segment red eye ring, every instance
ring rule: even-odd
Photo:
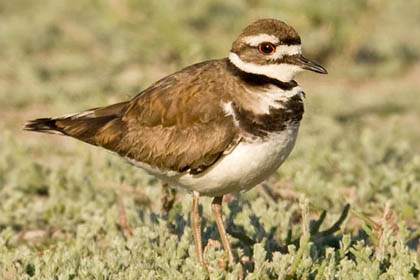
[[[273,44],[269,42],[263,42],[259,44],[258,47],[259,52],[265,55],[270,55],[274,53],[276,49],[276,46]]]

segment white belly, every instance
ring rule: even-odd
[[[151,167],[150,165],[127,158],[126,159],[131,163],[146,170],[157,177],[166,181],[172,185],[181,187],[190,191],[196,191],[205,196],[221,196],[230,193],[246,191],[265,180],[270,175],[281,165],[290,153],[294,146],[299,126],[298,124],[290,125],[283,131],[272,135],[264,141],[258,140],[251,142],[242,141],[228,154],[224,155],[212,166],[201,173],[194,175],[187,173],[179,173],[174,171],[164,172]]]
[[[169,178],[169,182],[187,189],[191,191],[198,191],[201,195],[212,196],[219,196],[234,192],[246,191],[265,180],[270,175],[281,165],[290,153],[294,146],[298,130],[298,124],[289,127],[280,133],[273,135],[265,141],[258,140],[250,143],[243,141],[230,153],[224,156],[215,164],[204,172],[196,175],[186,174]]]

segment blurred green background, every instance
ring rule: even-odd
[[[367,80],[376,76],[390,77],[401,76],[411,69],[419,60],[420,38],[419,20],[420,14],[420,1],[360,0],[345,2],[335,1],[327,4],[322,1],[228,1],[157,1],[76,1],[69,3],[65,1],[21,1],[3,1],[0,5],[1,20],[0,45],[1,104],[23,107],[41,104],[46,105],[63,102],[95,104],[93,103],[110,102],[112,98],[119,100],[132,95],[145,87],[152,81],[189,64],[207,59],[226,56],[234,39],[246,25],[257,18],[268,17],[281,19],[292,25],[301,35],[306,55],[329,66],[332,76],[347,79]]]
[[[59,116],[128,99],[158,79],[195,62],[227,56],[233,41],[245,26],[255,19],[269,17],[283,20],[294,27],[302,37],[304,55],[326,66],[329,76],[302,73],[297,79],[307,94],[306,111],[295,150],[276,175],[267,182],[279,199],[267,202],[258,187],[224,207],[227,216],[237,207],[244,210],[228,221],[228,227],[243,226],[245,235],[256,243],[249,244],[239,238],[232,238],[237,258],[248,257],[255,268],[243,267],[248,279],[278,279],[288,274],[289,279],[357,279],[361,277],[402,277],[416,279],[420,270],[417,249],[420,224],[420,102],[419,98],[420,52],[420,1],[364,0],[342,1],[299,0],[195,1],[74,0],[0,1],[0,279],[202,279],[206,273],[196,263],[188,224],[189,196],[180,196],[168,217],[160,214],[160,188],[158,182],[144,172],[105,152],[70,139],[20,131],[25,120],[48,116]],[[333,244],[315,238],[305,247],[305,231],[310,219],[317,219],[323,209],[328,210],[324,228],[332,226],[346,203],[350,203],[353,210],[340,230],[332,235]],[[224,251],[211,248],[205,253],[210,265],[216,268],[214,279],[237,279],[240,265],[227,271],[217,265]],[[204,242],[218,238],[209,210],[208,200],[204,200],[203,212],[206,218]],[[118,225],[118,204],[124,205],[133,236],[127,236]],[[296,202],[302,195],[310,198],[310,207]],[[301,242],[289,242],[288,231]],[[296,253],[289,245],[304,249]]]

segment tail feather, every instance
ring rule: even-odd
[[[33,131],[45,133],[58,134],[63,134],[63,133],[56,125],[56,119],[48,118],[39,118],[27,122],[24,127],[23,130],[29,131]]]
[[[27,131],[64,135],[70,136],[85,142],[95,145],[106,147],[110,145],[110,140],[113,144],[121,134],[125,127],[121,120],[127,106],[128,102],[123,102],[106,107],[96,108],[80,113],[58,118],[40,118],[29,121],[26,123],[23,129]],[[107,141],[102,140],[107,138]]]

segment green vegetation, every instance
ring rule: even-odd
[[[257,17],[271,17],[282,19],[294,26],[301,35],[307,56],[325,64],[331,75],[302,74],[298,79],[307,94],[305,115],[296,147],[289,159],[267,183],[270,189],[258,187],[224,205],[227,226],[239,265],[227,267],[207,198],[201,199],[204,222],[205,257],[213,271],[209,279],[237,279],[241,275],[251,279],[419,279],[420,271],[420,131],[419,66],[420,32],[420,1],[365,0],[328,2],[323,1],[267,0],[165,1],[103,1],[21,0],[0,2],[0,200],[0,279],[206,279],[206,272],[197,264],[188,217],[192,197],[180,195],[168,216],[160,212],[161,189],[157,180],[109,153],[71,139],[23,132],[21,128],[25,120],[45,116],[62,115],[127,99],[154,81],[186,65],[206,59],[226,56],[231,43],[243,27]],[[123,208],[132,234],[121,224],[123,214]],[[352,206],[342,222],[339,218],[347,210],[347,202]]]

